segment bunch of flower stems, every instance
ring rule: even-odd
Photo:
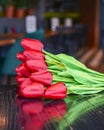
[[[67,88],[67,94],[73,93],[74,94],[91,94],[100,92],[104,90],[104,74],[93,70],[88,68],[83,64],[77,60],[73,57],[65,54],[60,54],[54,55],[48,52],[44,51],[43,52],[45,53],[46,63],[48,64],[48,68],[51,73],[52,73],[54,78],[53,77],[53,82],[61,81],[64,82]]]

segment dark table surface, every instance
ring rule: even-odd
[[[16,94],[16,86],[0,86],[0,130],[104,130],[104,95],[103,93],[91,95],[85,95],[87,96],[81,95],[82,96],[74,95],[69,95],[68,97],[63,100],[57,100],[53,101],[53,100],[33,99],[28,99],[21,97]]]

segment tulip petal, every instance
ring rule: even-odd
[[[50,86],[46,88],[44,95],[45,98],[50,99],[61,99],[65,98],[67,93],[67,89],[64,83],[63,82],[59,82],[55,84],[53,84]]]
[[[41,51],[43,49],[43,45],[42,42],[39,41],[39,40],[27,38],[24,38],[21,43],[21,44],[25,49],[30,50],[36,50]]]

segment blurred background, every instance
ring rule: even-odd
[[[64,53],[70,55],[74,57],[83,63],[90,68],[91,68],[100,72],[104,73],[104,12],[103,14],[104,6],[104,0],[17,0],[0,0],[0,67],[2,71],[2,67],[3,69],[5,59],[7,58],[8,53],[12,47],[16,44],[18,40],[24,37],[28,37],[41,40],[44,44],[46,50],[55,54],[62,53]],[[14,60],[12,60],[11,64],[14,64]],[[17,49],[19,51],[18,47],[14,49],[16,50]],[[12,55],[16,55],[14,54],[12,53]]]

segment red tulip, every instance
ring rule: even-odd
[[[53,84],[50,86],[46,88],[44,95],[45,98],[50,99],[62,99],[66,97],[67,89],[64,83],[63,82],[59,82],[55,84]]]
[[[42,97],[44,93],[44,86],[42,84],[35,82],[33,82],[29,85],[27,85],[23,88],[25,89],[20,89],[19,94],[23,96],[23,97],[30,98],[35,98]]]
[[[26,59],[23,54],[22,52],[18,52],[20,53],[16,53],[18,54],[16,55],[18,59],[19,60],[24,62]]]
[[[32,80],[29,78],[24,78],[26,79],[22,82],[21,83],[19,86],[19,87],[21,90],[24,89],[24,88],[32,83]]]
[[[24,80],[28,78],[21,76],[16,76],[16,80],[19,84],[23,82],[24,81],[26,81]]]
[[[27,69],[24,63],[20,64],[16,69],[16,71],[17,75],[22,76],[28,77],[30,74],[29,70]]]
[[[53,77],[51,73],[52,72],[50,72],[47,70],[40,70],[40,71],[32,73],[30,77],[33,81],[39,82],[47,86],[47,85],[51,85]]]
[[[23,56],[24,56],[26,60],[43,60],[45,56],[43,55],[45,54],[39,51],[26,50],[23,52]]]
[[[41,70],[47,69],[47,66],[44,60],[27,60],[26,63],[27,68],[32,72],[35,72]]]
[[[22,46],[27,50],[34,50],[41,51],[43,49],[43,45],[39,40],[27,38],[24,38],[21,43]]]

